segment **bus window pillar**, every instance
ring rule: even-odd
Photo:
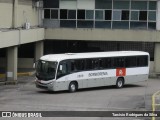
[[[17,62],[18,52],[17,54],[18,50],[18,47],[16,46],[11,47],[7,48],[7,70],[6,77],[7,81],[17,80]]]
[[[160,73],[160,62],[159,64],[160,60],[159,62],[160,58],[159,52],[160,50],[160,43],[155,43],[155,47],[154,56],[154,65],[155,71],[156,73]]]
[[[40,42],[36,42],[35,47],[35,61],[39,60],[39,58],[43,56],[44,46],[44,45],[43,41],[38,41]]]

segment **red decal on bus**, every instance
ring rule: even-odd
[[[117,68],[116,71],[116,76],[126,76],[126,68]]]

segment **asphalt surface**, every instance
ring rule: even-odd
[[[160,79],[150,79],[146,81],[124,86],[124,88],[120,89],[115,88],[117,87],[111,86],[78,90],[76,93],[69,93],[68,91],[52,92],[47,91],[36,88],[34,82],[35,77],[21,77],[17,80],[20,82],[16,85],[4,85],[0,86],[0,111],[127,111],[148,110],[152,110],[152,96],[156,91],[160,90]],[[38,120],[43,119],[52,120],[56,119],[57,120],[82,120],[80,119],[87,120],[148,120],[152,118],[132,118],[134,117],[129,118],[117,117],[113,118],[103,117],[51,117],[46,118],[31,118],[29,119]],[[22,118],[12,118],[16,120]],[[7,118],[0,118],[2,120]],[[22,119],[28,119],[27,117]]]

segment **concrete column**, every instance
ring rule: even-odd
[[[160,30],[160,0],[157,0],[157,18],[156,23],[157,21],[156,28],[158,30]]]
[[[155,71],[156,73],[160,73],[160,43],[155,43],[155,47],[154,56],[154,65]]]
[[[18,26],[18,21],[17,23],[18,17],[18,0],[13,0],[13,28],[17,28]]]
[[[17,80],[17,59],[18,55],[17,57],[18,47],[16,46],[12,47],[9,47],[7,50],[7,73],[6,74],[7,80]]]
[[[38,41],[40,42],[36,42],[35,47],[35,61],[39,60],[40,57],[43,56],[44,46],[43,41]]]

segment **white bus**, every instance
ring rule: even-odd
[[[102,52],[80,53],[76,53],[56,54],[46,55],[41,57],[36,63],[36,77],[35,84],[36,82],[36,87],[49,90],[52,91],[69,90],[70,92],[74,92],[79,89],[86,88],[104,86],[112,85],[116,85],[118,89],[119,88],[123,88],[124,84],[129,84],[141,81],[144,81],[148,79],[149,69],[149,62],[150,60],[149,53],[145,52],[137,51],[120,51],[116,52]]]

